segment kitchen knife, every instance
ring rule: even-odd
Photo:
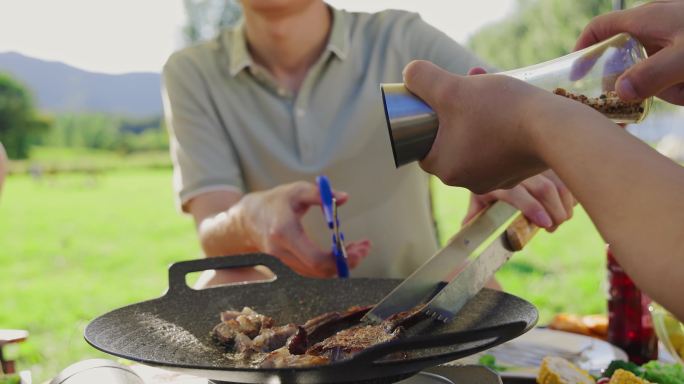
[[[535,235],[539,228],[527,220],[523,214],[519,214],[513,222],[506,228],[505,232],[495,238],[493,242],[474,260],[469,264],[448,284],[441,289],[427,304],[423,311],[434,318],[444,322],[450,321],[457,312],[472,298],[478,293],[493,276],[496,271],[509,259],[513,252],[521,250],[531,239]]]
[[[453,275],[467,258],[474,251],[514,216],[517,210],[505,202],[499,201],[482,212],[461,229],[455,236],[451,238],[445,247],[440,250],[384,298],[370,311],[364,316],[363,321],[369,323],[379,323],[390,316],[396,313],[409,310],[420,304],[428,302],[444,285],[443,281],[450,281]]]

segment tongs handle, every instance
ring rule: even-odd
[[[506,341],[514,338],[525,332],[527,325],[523,320],[495,326],[450,333],[420,334],[409,337],[375,345],[360,352],[351,359],[338,364],[348,364],[355,369],[372,369],[383,363],[382,359],[397,353],[405,353],[411,351],[421,351],[434,350],[438,356],[439,347],[446,347],[458,344],[463,344],[464,348],[458,352],[463,356],[491,348]],[[434,356],[422,353],[421,358],[429,359]]]
[[[506,230],[507,239],[512,251],[516,252],[522,250],[539,230],[539,227],[528,220],[523,214],[519,214],[511,223]]]

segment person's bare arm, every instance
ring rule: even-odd
[[[196,224],[199,239],[205,254],[209,257],[254,252],[263,252],[274,255],[295,271],[303,275],[317,277],[329,277],[335,274],[336,268],[329,250],[325,251],[308,237],[301,224],[301,218],[311,206],[321,205],[316,185],[305,182],[295,182],[264,191],[243,194],[233,191],[219,191],[204,193],[190,200],[185,206],[192,215]],[[236,281],[268,279],[270,275],[262,268],[245,268],[238,270],[224,270],[212,275],[204,275],[199,285],[212,285]],[[368,254],[370,243],[366,240],[351,242],[347,245],[348,261],[352,269]],[[345,193],[335,192],[339,203],[344,204],[348,198]]]
[[[207,257],[256,252],[256,248],[250,248],[243,239],[234,209],[231,214],[231,209],[242,197],[241,193],[234,191],[216,191],[206,193],[194,198],[187,204],[187,208],[194,218],[200,243],[204,252]],[[244,268],[240,269],[224,270],[204,272],[197,283],[198,287],[212,286],[240,281],[263,280],[271,277],[268,272],[260,268]]]
[[[187,209],[193,217],[195,221],[200,242],[205,255],[209,257],[230,254],[256,251],[256,247],[249,247],[244,238],[243,230],[237,221],[236,209],[230,209],[239,202],[243,195],[236,191],[225,190],[205,193],[194,198],[186,204]]]
[[[623,130],[587,108],[566,107],[574,118],[564,123],[561,129],[552,131],[542,123],[557,119],[557,115],[549,110],[539,112],[539,119],[531,125],[537,130],[535,148],[545,163],[558,173],[585,208],[605,240],[609,243],[617,260],[638,285],[654,299],[669,309],[680,319],[684,320],[684,300],[680,297],[684,289],[684,186],[684,168],[658,153]],[[554,111],[563,114],[562,107]]]
[[[550,168],[556,172],[587,211],[605,240],[610,243],[617,260],[642,289],[680,318],[684,320],[684,301],[679,297],[684,287],[684,169],[653,150],[590,108],[511,78],[495,75],[463,77],[453,75],[427,62],[415,62],[406,67],[405,78],[408,88],[422,98],[435,109],[440,119],[440,127],[430,153],[420,164],[424,169],[437,175],[447,184],[463,186],[480,193],[513,186],[532,175]]]
[[[563,182],[551,169],[543,173],[531,176],[512,188],[498,189],[482,194],[471,193],[468,211],[463,221],[467,222],[480,211],[496,200],[502,200],[516,207],[532,222],[538,226],[552,232],[556,230],[558,226],[572,217],[574,206],[576,202],[575,198]],[[473,67],[468,71],[468,75],[476,75],[485,74],[486,70],[481,67]]]

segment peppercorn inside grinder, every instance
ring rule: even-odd
[[[653,97],[638,101],[622,101],[617,95],[615,88],[617,78],[635,64],[647,58],[646,50],[640,42],[628,34],[622,33],[594,45],[559,58],[527,67],[499,73],[519,79],[560,96],[573,99],[597,110],[616,123],[637,123],[644,119],[648,113]],[[424,102],[412,93],[401,83],[381,84],[384,108],[396,167],[424,158],[429,151],[436,135],[439,124],[436,113]]]

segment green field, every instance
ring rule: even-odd
[[[192,222],[175,211],[171,189],[170,168],[158,165],[157,161],[140,161],[145,167],[120,167],[127,161],[116,157],[96,156],[90,163],[112,164],[106,171],[44,174],[39,180],[20,173],[8,177],[0,204],[0,328],[22,328],[31,331],[30,341],[12,353],[19,355],[19,368],[30,368],[39,383],[73,362],[100,354],[83,342],[82,334],[85,324],[94,317],[114,308],[160,295],[166,286],[166,266],[173,261],[195,258],[200,255]],[[498,275],[506,289],[533,302],[539,308],[543,322],[559,311],[591,313],[604,311],[605,295],[602,286],[604,274],[604,250],[602,242],[584,213],[577,208],[574,218],[552,235],[544,233],[538,235],[528,249],[514,257]],[[447,188],[435,182],[436,213],[442,237],[446,238],[455,232],[466,209],[467,193],[463,190]]]

